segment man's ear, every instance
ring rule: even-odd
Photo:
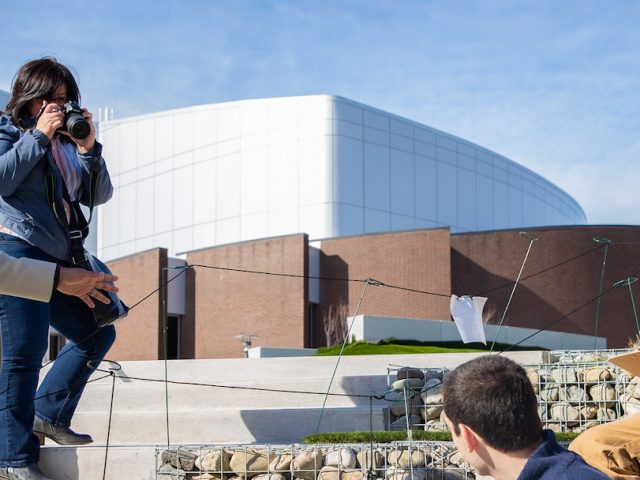
[[[464,424],[459,424],[458,426],[460,430],[460,436],[466,445],[469,452],[475,451],[479,443],[479,439],[477,435],[471,428]]]

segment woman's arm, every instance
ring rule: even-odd
[[[111,197],[113,193],[113,188],[105,162],[101,155],[102,147],[101,143],[95,142],[93,148],[88,152],[84,154],[78,152],[78,158],[84,167],[82,173],[82,184],[81,193],[79,199],[81,203],[88,206],[90,199],[90,176],[92,170],[99,175],[96,191],[94,205],[99,205],[107,202]]]
[[[38,130],[28,131],[20,138],[20,131],[10,123],[7,117],[0,119],[0,196],[11,196],[29,174],[33,168],[46,153],[50,140],[44,133]]]
[[[89,296],[104,303],[109,303],[109,298],[96,290],[103,290],[117,292],[118,288],[113,283],[118,277],[100,272],[93,272],[80,269],[59,267],[54,263],[28,258],[14,258],[0,251],[0,293],[45,302],[50,301],[54,288],[67,295],[77,296],[91,308],[95,305]],[[57,285],[53,285],[57,275]]]
[[[20,131],[12,122],[10,117],[4,116],[0,118],[0,196],[11,196],[45,154],[51,139],[55,133],[62,125],[64,116],[57,104],[44,101],[38,115],[36,128],[21,135]]]

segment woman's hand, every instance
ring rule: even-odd
[[[55,103],[48,103],[43,100],[42,112],[37,119],[36,128],[41,131],[51,140],[58,129],[63,126],[64,116],[59,106]]]
[[[70,135],[71,139],[77,144],[79,153],[88,153],[93,147],[95,143],[95,130],[92,118],[93,118],[92,114],[85,108],[83,108],[83,115],[89,124],[90,128],[90,133],[86,138],[81,140],[77,139]]]
[[[78,297],[92,309],[95,305],[92,298],[106,304],[110,303],[109,298],[99,291],[101,290],[115,292],[119,291],[114,283],[118,278],[117,276],[108,274],[101,272],[94,272],[76,268],[69,268],[61,267],[57,290],[64,294]]]
[[[78,139],[74,137],[66,130],[62,130],[58,133],[65,135],[72,139],[76,144],[78,148],[78,153],[88,153],[93,147],[95,143],[95,130],[92,119],[92,115],[86,108],[82,108],[83,116],[89,124],[90,128],[90,132],[88,136],[84,139]]]

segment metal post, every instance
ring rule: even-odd
[[[502,326],[517,286],[524,269],[527,260],[533,244],[533,242],[537,240],[537,237],[533,234],[524,231],[519,233],[519,235],[525,238],[529,239],[529,245],[520,270],[517,277],[510,295],[506,306],[502,316],[499,323],[493,342],[490,349],[490,354],[493,350],[498,337],[499,332]]]
[[[601,299],[603,289],[605,269],[608,250],[609,245],[611,244],[611,240],[607,238],[598,238],[594,237],[592,240],[599,244],[604,244],[605,248],[604,252],[601,272],[599,290],[598,297],[596,307],[595,326],[594,331],[594,351],[597,347],[597,336],[599,324],[599,318]]]
[[[619,288],[624,286],[628,286],[632,305],[633,312],[637,330],[637,334],[640,338],[640,323],[636,309],[635,302],[632,290],[631,285],[637,282],[639,278],[633,277],[629,277],[629,278],[617,281],[613,285],[614,288]]]

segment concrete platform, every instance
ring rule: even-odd
[[[304,435],[315,432],[324,396],[338,357],[295,357],[282,358],[204,360],[181,360],[168,362],[168,377],[170,381],[213,384],[218,386],[168,385],[169,442],[172,446],[202,444],[287,444],[300,442]],[[116,480],[155,480],[155,450],[157,445],[167,445],[167,423],[165,385],[161,382],[150,382],[141,379],[163,380],[165,367],[162,361],[124,362],[116,378],[107,473],[106,478]],[[348,356],[342,358],[331,391],[345,396],[329,397],[320,428],[323,432],[365,430],[369,428],[369,395],[378,395],[386,392],[388,367],[409,366],[421,368],[452,368],[480,354],[462,354]],[[107,378],[87,384],[72,425],[75,430],[94,435],[95,445],[80,447],[60,447],[48,441],[42,451],[42,468],[55,479],[85,480],[102,478],[112,380]],[[386,402],[375,400],[373,404],[373,428],[381,431],[385,427]],[[514,352],[506,355],[520,363],[529,364],[542,362],[542,352]],[[244,387],[312,392],[321,394],[288,393],[269,391],[245,390]],[[98,371],[93,378],[104,375]]]

